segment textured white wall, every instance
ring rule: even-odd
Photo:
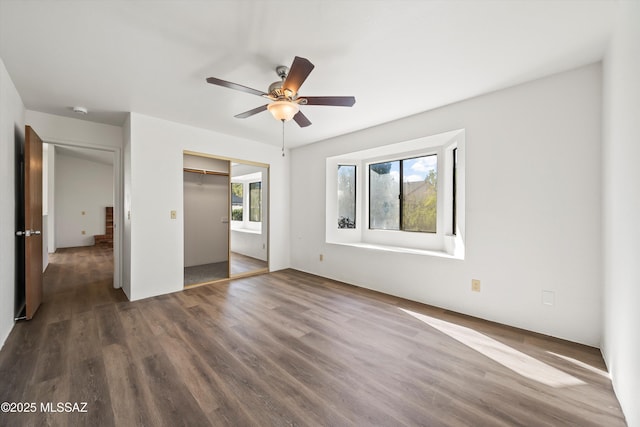
[[[603,353],[612,377],[615,391],[623,408],[629,426],[640,426],[640,334],[637,329],[640,324],[640,265],[638,261],[640,257],[640,193],[637,186],[640,181],[640,169],[638,165],[640,152],[640,2],[619,2],[620,9],[615,32],[604,61],[604,186],[603,238],[604,242],[604,326]]]
[[[601,105],[601,64],[595,64],[475,98],[369,129],[293,150],[291,156],[291,263],[293,268],[491,320],[599,347],[601,336]],[[387,252],[325,243],[325,162],[328,157],[459,129],[466,129],[466,252],[464,261],[427,256]],[[555,306],[542,305],[542,290],[555,292]],[[471,292],[471,278],[481,279],[482,292]]]
[[[102,124],[73,118],[64,117],[30,110],[26,110],[25,122],[37,130],[39,136],[46,142],[64,142],[74,145],[80,144],[85,146],[108,147],[118,148],[122,147],[123,136],[121,127],[117,126]]]
[[[15,278],[15,233],[16,229],[15,204],[15,142],[16,138],[24,141],[25,110],[21,99],[0,57],[0,212],[3,212],[0,216],[0,347],[3,345],[13,326],[14,322]]]
[[[131,247],[130,298],[134,300],[181,290],[183,285],[184,251],[183,178],[183,151],[190,151],[266,164],[270,164],[271,191],[270,198],[272,209],[270,229],[270,269],[275,270],[289,267],[289,156],[282,157],[279,147],[249,141],[203,129],[180,124],[136,113],[130,113],[130,170],[124,173],[130,173]],[[169,213],[173,210],[177,210],[177,220],[172,220]]]
[[[131,136],[131,118],[129,114],[123,125],[122,135],[123,141],[123,166],[122,171],[123,175],[122,180],[123,184],[122,217],[122,263],[122,289],[130,300],[131,298],[131,221],[130,215],[131,209]]]
[[[45,271],[49,263],[48,256],[49,252],[48,250],[49,244],[49,222],[48,213],[49,209],[48,202],[49,194],[48,190],[49,176],[49,154],[50,148],[49,144],[43,143],[42,164],[42,210],[43,214],[42,225],[42,235],[43,271]]]
[[[61,154],[58,149],[55,158],[56,167],[55,176],[55,213],[56,243],[58,248],[89,246],[94,244],[94,235],[100,235],[105,233],[105,207],[113,206],[114,200],[113,175],[113,166]]]
[[[47,155],[46,160],[43,157],[43,162],[46,162],[46,171],[47,173],[46,186],[43,181],[43,195],[47,193],[47,252],[52,253],[56,251],[55,232],[55,156],[56,146],[45,143]]]
[[[243,231],[232,230],[231,231],[231,251],[237,253],[265,261],[267,261],[266,252],[266,231],[259,233],[254,233]]]

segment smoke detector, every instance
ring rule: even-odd
[[[88,114],[88,110],[84,107],[78,106],[74,106],[72,110],[76,113],[79,114],[84,115]]]

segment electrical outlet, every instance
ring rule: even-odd
[[[171,220],[172,219],[176,219],[177,217],[177,211],[173,210],[170,213]]]
[[[555,305],[555,294],[553,291],[543,290],[542,293],[542,304],[546,305],[551,306]]]
[[[472,279],[471,284],[471,290],[474,292],[480,292],[481,290],[481,281],[478,279]]]

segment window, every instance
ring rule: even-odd
[[[369,228],[373,229],[394,230],[435,233],[437,221],[437,154],[388,162],[369,164]]]
[[[457,226],[456,222],[457,210],[457,153],[457,146],[452,151],[452,213],[452,235],[457,235]]]
[[[337,155],[326,158],[326,242],[372,249],[464,259],[465,209],[465,133],[464,128],[443,133]]]
[[[356,228],[356,166],[352,165],[338,165],[338,228],[342,229],[349,228]]]
[[[242,183],[231,183],[231,211],[232,221],[243,221],[243,191],[244,187]]]
[[[373,164],[369,166],[369,228],[373,229],[396,230],[400,230],[400,164],[398,160],[393,162],[389,162]]]
[[[249,184],[249,220],[253,222],[261,222],[261,182],[254,182]]]
[[[261,171],[255,172],[256,168],[243,165],[237,167],[234,171],[236,175],[232,175],[230,192],[231,210],[230,214],[231,222],[231,228],[235,230],[240,230],[244,232],[260,232],[262,228],[263,217],[265,221],[268,215],[268,207],[262,205],[263,201],[263,185],[265,191],[268,191],[268,176]]]

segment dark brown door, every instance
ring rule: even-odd
[[[26,126],[25,135],[24,160],[24,203],[25,225],[24,235],[25,243],[25,283],[26,305],[26,319],[32,319],[42,300],[43,253],[42,230],[42,140],[30,126]]]

